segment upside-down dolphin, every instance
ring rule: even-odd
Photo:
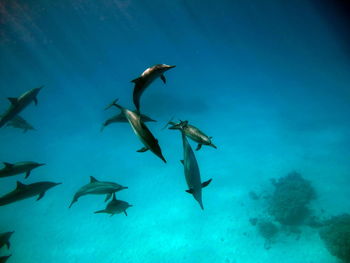
[[[20,97],[16,98],[8,98],[11,104],[8,109],[3,115],[0,120],[0,128],[2,127],[16,116],[25,108],[32,102],[34,102],[36,106],[38,104],[37,97],[38,94],[43,87],[38,87],[40,88],[35,88],[28,91],[23,94]]]
[[[0,249],[4,246],[6,245],[9,250],[10,248],[10,241],[9,241],[11,237],[14,232],[15,231],[9,231],[11,232],[0,233]]]
[[[128,121],[124,114],[122,113],[120,113],[106,120],[103,124],[101,128],[101,131],[103,131],[105,127],[111,124],[112,123],[128,123]],[[140,114],[141,121],[146,122],[156,122],[156,120],[154,120],[146,115],[142,114]]]
[[[25,199],[38,195],[37,201],[39,200],[45,195],[46,191],[53,187],[58,185],[62,183],[46,182],[40,182],[26,185],[18,181],[17,180],[17,184],[16,189],[5,195],[1,197],[0,198],[0,206],[6,205],[12,203]]]
[[[202,209],[204,209],[202,201],[202,188],[206,187],[212,180],[213,179],[209,179],[208,181],[202,183],[201,180],[200,173],[197,161],[193,151],[186,137],[185,133],[181,130],[183,145],[184,159],[182,160],[181,161],[184,167],[184,172],[187,185],[189,189],[185,192],[192,194],[195,199],[199,204]]]
[[[160,77],[164,84],[166,83],[166,79],[164,75],[165,72],[170,69],[176,67],[175,65],[158,64],[153,66],[146,69],[141,75],[141,76],[131,81],[135,84],[133,94],[133,101],[137,111],[140,111],[140,98],[143,93],[146,89],[156,78]]]
[[[3,177],[13,176],[19,174],[26,173],[25,178],[27,178],[29,177],[32,170],[38,167],[45,165],[44,163],[39,163],[28,161],[26,162],[19,162],[12,164],[13,163],[4,162],[4,168],[0,169],[0,178]]]
[[[94,212],[97,213],[107,213],[111,215],[112,216],[115,214],[124,213],[127,217],[127,213],[126,210],[130,207],[132,207],[133,206],[124,201],[116,199],[115,193],[113,193],[113,198],[107,205],[105,209]]]
[[[150,150],[157,156],[166,163],[166,161],[163,155],[157,139],[156,139],[148,128],[141,119],[139,113],[130,110],[123,107],[116,103],[119,99],[115,99],[106,109],[107,109],[113,106],[117,107],[118,108],[122,111],[122,113],[128,121],[132,128],[134,132],[138,137],[144,145],[145,147],[141,148],[138,152],[145,152],[148,150]]]
[[[106,197],[105,201],[109,200],[111,198],[112,194],[118,191],[120,191],[128,188],[113,182],[107,182],[99,181],[95,178],[92,176],[90,176],[90,182],[79,189],[74,196],[69,208],[76,202],[77,202],[80,197],[86,195],[90,194],[101,195],[106,195]]]
[[[178,123],[174,123],[176,122],[169,121],[168,124],[173,125],[169,127],[169,129],[174,130],[182,130],[185,134],[188,137],[194,141],[198,143],[196,150],[197,151],[201,149],[202,145],[207,145],[217,149],[217,147],[211,142],[212,137],[208,136],[203,132],[201,130],[194,126],[189,124],[188,121],[181,121]]]

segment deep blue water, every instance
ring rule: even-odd
[[[264,242],[248,218],[265,214],[263,207],[249,198],[248,192],[270,189],[269,179],[281,177],[295,170],[311,181],[317,192],[317,199],[312,202],[312,208],[329,216],[350,212],[349,193],[350,73],[349,36],[346,3],[341,1],[269,1],[129,0],[64,0],[60,1],[28,0],[0,0],[0,111],[5,111],[9,105],[6,97],[18,97],[27,90],[44,85],[38,96],[38,106],[30,105],[20,114],[37,129],[26,133],[9,127],[0,128],[0,161],[10,162],[29,161],[45,162],[46,166],[34,170],[28,180],[21,175],[1,179],[0,190],[1,195],[14,189],[16,181],[31,183],[45,180],[64,183],[47,192],[42,200],[29,199],[0,208],[0,232],[14,230],[10,251],[2,247],[0,255],[13,254],[8,262],[44,263],[49,262],[124,262],[216,262],[235,263],[284,262],[337,263],[337,259],[326,250],[315,229],[304,227],[299,240],[281,233],[271,250],[264,249]],[[132,98],[133,85],[130,81],[138,76],[147,68],[159,62],[178,66],[166,73],[167,85],[157,79],[143,94],[141,102],[143,112],[158,121],[147,125],[158,139],[168,163],[164,164],[153,153],[136,153],[142,145],[127,124],[113,124],[100,133],[102,121],[119,111],[115,109],[104,111],[105,106],[117,97],[121,105],[133,109]],[[180,160],[183,154],[180,132],[161,129],[171,117],[189,121],[211,136],[218,149],[204,147],[196,153],[203,181],[213,177],[212,183],[203,190],[204,212],[188,193]],[[105,206],[103,196],[85,196],[69,210],[69,204],[76,190],[89,181],[89,176],[129,186],[116,196],[134,205],[128,211],[128,216],[93,214]]]

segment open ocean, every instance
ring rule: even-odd
[[[281,263],[343,263],[328,250],[319,233],[319,225],[306,223],[307,219],[291,225],[279,221],[269,208],[277,180],[293,172],[300,174],[312,187],[316,194],[307,205],[309,218],[321,221],[350,212],[350,34],[349,5],[347,1],[207,0],[0,0],[0,111],[5,112],[10,104],[8,97],[18,97],[30,89],[45,86],[37,96],[38,105],[30,104],[19,114],[36,129],[25,132],[8,126],[0,127],[0,162],[12,163],[30,161],[47,164],[32,171],[26,180],[23,174],[0,178],[0,197],[16,189],[16,181],[28,184],[44,181],[63,183],[50,189],[39,202],[33,197],[0,207],[0,232],[15,231],[10,240],[11,247],[1,247],[0,256],[11,255],[7,263]],[[141,96],[141,112],[156,120],[145,124],[158,140],[167,164],[150,151],[143,153],[135,152],[143,146],[128,123],[113,123],[101,131],[102,122],[121,111],[116,108],[104,109],[116,97],[120,105],[134,111],[132,81],[150,66],[163,63],[177,66],[165,73],[166,85],[158,77]],[[212,138],[217,149],[205,145],[196,152],[197,143],[189,139],[199,166],[202,182],[212,179],[210,184],[202,189],[204,211],[189,193],[184,175],[182,138],[180,132],[163,128],[171,118],[175,122],[186,120]],[[112,216],[93,213],[106,207],[105,195],[86,195],[68,209],[76,190],[90,181],[90,175],[101,181],[115,182],[129,188],[116,193],[116,197],[131,204],[126,217],[123,213]],[[256,220],[271,222],[278,229],[268,237],[263,235]]]

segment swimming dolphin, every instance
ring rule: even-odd
[[[12,120],[8,122],[6,126],[10,126],[15,128],[22,129],[25,134],[28,130],[35,130],[35,128],[29,123],[24,119],[21,116],[17,115]]]
[[[107,109],[113,106],[114,106],[118,108],[122,111],[122,113],[128,121],[132,128],[134,132],[138,137],[144,145],[145,147],[141,148],[138,152],[145,152],[148,150],[150,150],[157,156],[166,163],[166,161],[162,154],[162,152],[157,139],[156,139],[148,128],[141,119],[139,113],[130,110],[123,107],[116,103],[119,99],[115,99],[106,109]]]
[[[185,178],[189,189],[185,192],[192,194],[195,199],[199,204],[202,209],[204,209],[202,201],[202,188],[206,187],[212,180],[213,179],[209,179],[208,181],[201,183],[201,180],[200,173],[197,161],[193,151],[190,145],[187,140],[185,133],[181,130],[183,144],[184,160],[181,160],[182,163],[184,167]]]
[[[109,202],[104,210],[100,210],[95,212],[96,213],[106,213],[111,214],[112,217],[115,214],[124,213],[127,217],[127,213],[126,210],[130,207],[132,207],[133,206],[126,202],[121,200],[117,200],[115,196],[115,193],[113,193],[113,199]]]
[[[212,137],[208,136],[196,127],[192,125],[189,124],[188,121],[180,121],[180,123],[176,123],[169,120],[168,124],[173,125],[169,127],[169,129],[174,130],[182,130],[185,134],[188,137],[194,141],[198,143],[196,150],[197,151],[201,149],[202,145],[207,145],[217,149],[217,147],[211,142]]]
[[[99,181],[95,178],[92,176],[90,176],[90,183],[85,185],[79,189],[75,195],[74,196],[69,208],[76,202],[77,202],[80,197],[85,195],[92,194],[102,195],[106,194],[106,198],[105,201],[109,200],[111,198],[112,194],[118,191],[120,191],[128,188],[113,182],[105,182]]]
[[[0,206],[6,205],[12,203],[25,199],[38,195],[37,201],[39,200],[45,195],[46,191],[53,187],[58,185],[62,183],[46,182],[40,182],[26,185],[18,181],[17,180],[17,184],[16,189],[9,193],[1,197],[0,198]]]
[[[16,98],[8,98],[11,104],[7,111],[4,113],[0,120],[0,128],[2,127],[16,116],[25,108],[32,102],[34,101],[35,105],[37,105],[38,104],[37,97],[38,94],[43,87],[38,87],[40,88],[35,88],[28,91],[21,95],[20,97]]]
[[[158,64],[153,66],[146,69],[141,75],[141,76],[131,81],[135,84],[133,94],[133,101],[137,111],[140,111],[140,98],[143,93],[146,89],[156,78],[160,77],[164,83],[165,85],[166,81],[164,74],[166,71],[177,66],[174,65],[172,66],[164,64]]]
[[[13,176],[18,174],[25,173],[25,178],[27,178],[29,177],[32,170],[38,167],[45,165],[44,163],[38,163],[29,161],[27,162],[18,162],[13,164],[6,162],[4,162],[5,167],[1,169],[0,170],[0,178],[3,177]]]
[[[101,128],[101,130],[102,132],[104,128],[112,123],[127,123],[128,121],[124,114],[120,113],[106,120],[103,124]],[[156,122],[156,121],[149,117],[143,114],[140,114],[141,121],[146,122]]]
[[[0,249],[4,246],[6,245],[9,250],[10,248],[10,242],[9,240],[12,235],[15,232],[13,231],[10,232],[0,233]]]
[[[10,255],[6,255],[8,256],[1,256],[0,259],[0,263],[5,263],[8,259],[8,258],[12,256]]]

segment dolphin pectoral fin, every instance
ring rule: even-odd
[[[166,79],[164,75],[161,75],[160,77],[164,84],[166,84]]]
[[[7,248],[10,249],[10,245],[11,246],[9,241],[7,241],[6,244]]]
[[[2,163],[6,166],[4,167],[8,169],[13,167],[13,164],[7,162],[4,162]]]
[[[127,216],[128,216],[127,212],[125,211],[127,210],[124,210],[124,214]]]
[[[196,151],[200,150],[202,146],[202,144],[198,144],[197,149],[196,147]]]
[[[192,188],[188,190],[185,191],[188,193],[193,194],[193,189]]]
[[[112,194],[110,193],[106,195],[105,202],[107,202],[112,196]]]
[[[18,101],[18,99],[13,97],[9,97],[8,99],[12,105],[16,104]]]
[[[37,107],[38,104],[38,102],[37,98],[34,98],[34,103]]]
[[[31,171],[30,170],[26,172],[25,179],[27,179],[30,175]]]
[[[180,161],[184,166],[184,160],[180,160]]]
[[[38,201],[44,197],[45,193],[46,192],[43,192],[39,194],[39,196],[36,201]]]
[[[213,179],[209,179],[209,180],[204,182],[200,185],[202,185],[202,189],[203,188],[209,185],[212,180]]]
[[[93,212],[96,214],[97,213],[107,213],[107,211],[105,210],[101,210]]]
[[[142,153],[148,151],[149,149],[150,148],[144,147],[136,151]]]

